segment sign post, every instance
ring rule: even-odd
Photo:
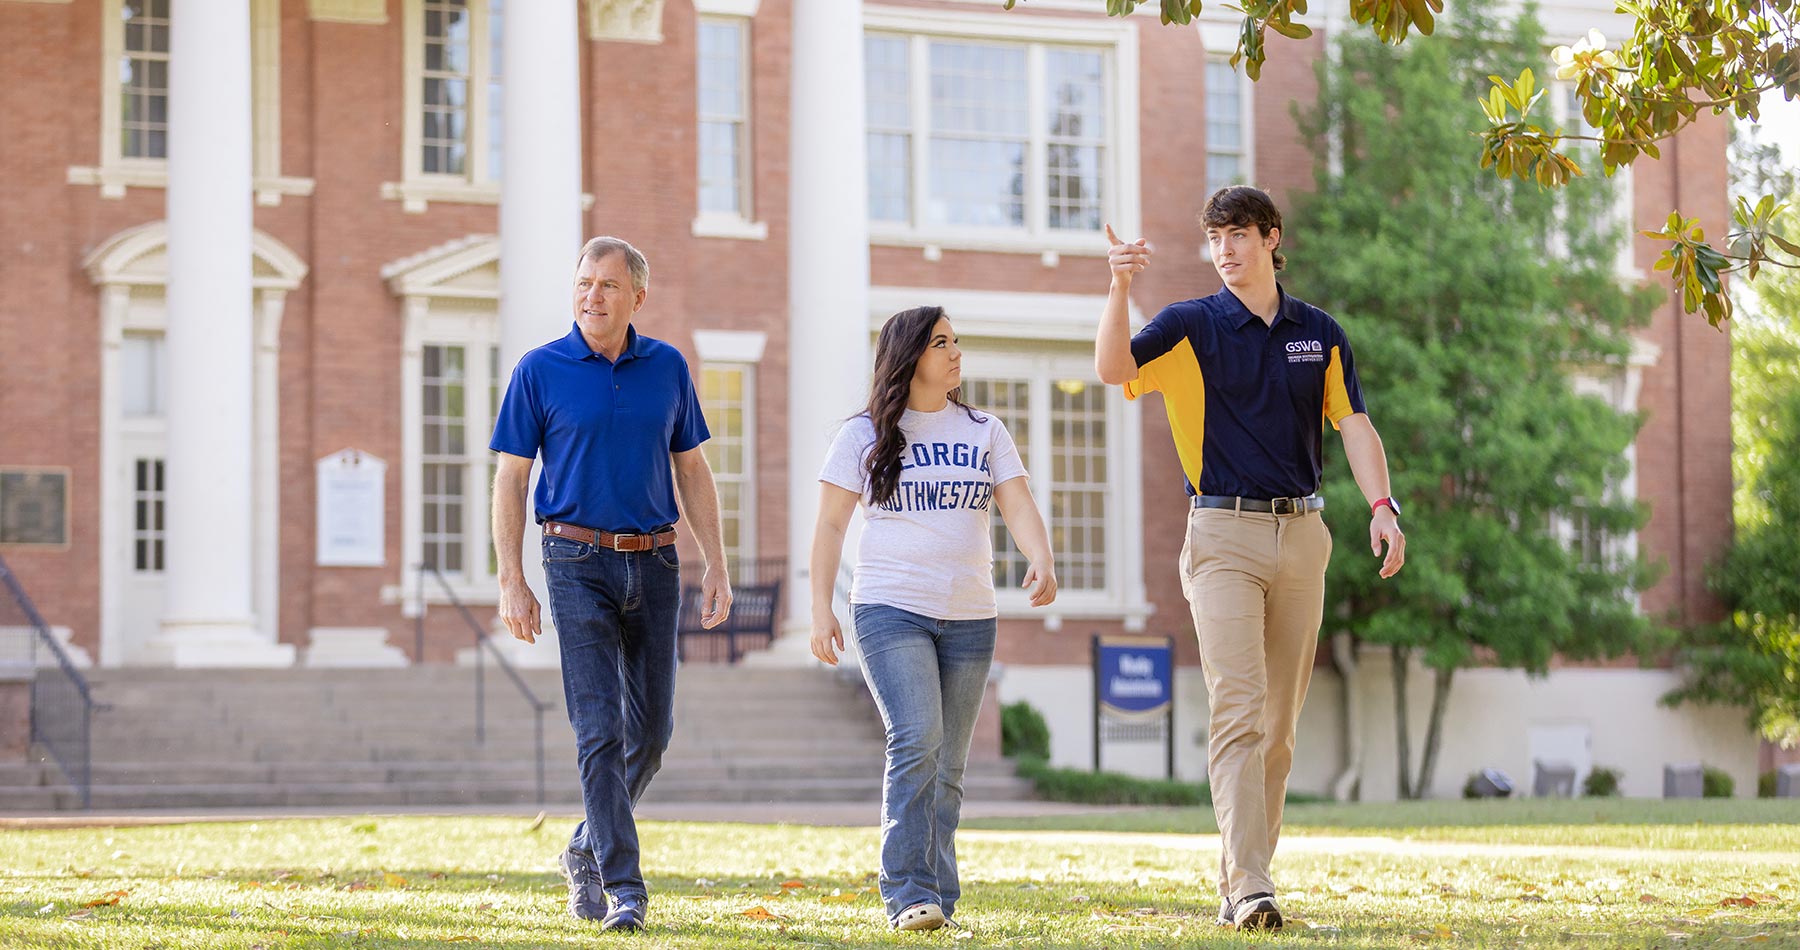
[[[1118,741],[1163,740],[1165,747],[1165,777],[1174,778],[1173,638],[1108,637],[1097,634],[1092,637],[1093,668],[1095,679],[1093,721],[1093,770],[1100,771],[1103,737]]]

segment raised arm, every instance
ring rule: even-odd
[[[710,629],[728,618],[733,597],[724,550],[720,506],[713,474],[701,448],[696,447],[690,450],[671,453],[677,488],[683,512],[700,546],[704,565],[701,589],[701,626]]]
[[[1138,368],[1130,349],[1129,292],[1134,275],[1144,270],[1153,251],[1143,237],[1128,245],[1119,238],[1108,224],[1104,232],[1110,245],[1108,259],[1111,275],[1109,294],[1096,336],[1095,361],[1096,373],[1102,382],[1109,385],[1122,385],[1138,377]]]

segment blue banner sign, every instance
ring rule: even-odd
[[[1166,641],[1112,641],[1101,638],[1095,653],[1099,705],[1108,714],[1139,716],[1166,712],[1172,701],[1172,645]]]

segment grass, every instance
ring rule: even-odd
[[[875,829],[646,822],[641,830],[652,890],[652,928],[626,943],[641,948],[851,948],[929,942],[933,947],[1800,947],[1800,858],[1793,818],[1748,802],[1650,808],[1653,803],[1609,802],[1600,824],[1589,823],[1589,803],[1513,803],[1516,813],[1454,802],[1413,808],[1296,805],[1277,865],[1283,907],[1299,920],[1281,937],[1241,937],[1221,931],[1211,922],[1217,904],[1203,883],[1217,864],[1217,839],[1182,833],[1196,823],[1194,809],[1036,820],[1003,828],[990,820],[958,840],[966,892],[957,916],[967,934],[894,935],[885,927],[871,872],[878,858]],[[563,886],[551,864],[567,829],[556,822],[537,829],[521,818],[340,818],[123,828],[0,831],[0,948],[416,948],[463,945],[521,949],[596,946],[607,940],[562,912]],[[1602,840],[1607,847],[1570,844],[1593,833],[1622,831],[1651,838]],[[1653,840],[1658,827],[1693,833],[1667,845],[1623,842]]]

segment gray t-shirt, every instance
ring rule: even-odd
[[[1012,438],[999,418],[952,404],[937,412],[903,411],[899,426],[907,438],[900,481],[893,497],[880,507],[869,503],[866,457],[876,440],[873,424],[866,414],[851,419],[837,432],[818,479],[860,494],[866,523],[857,554],[851,603],[889,605],[940,620],[973,620],[998,616],[993,585],[990,521],[995,485],[1028,475]]]

